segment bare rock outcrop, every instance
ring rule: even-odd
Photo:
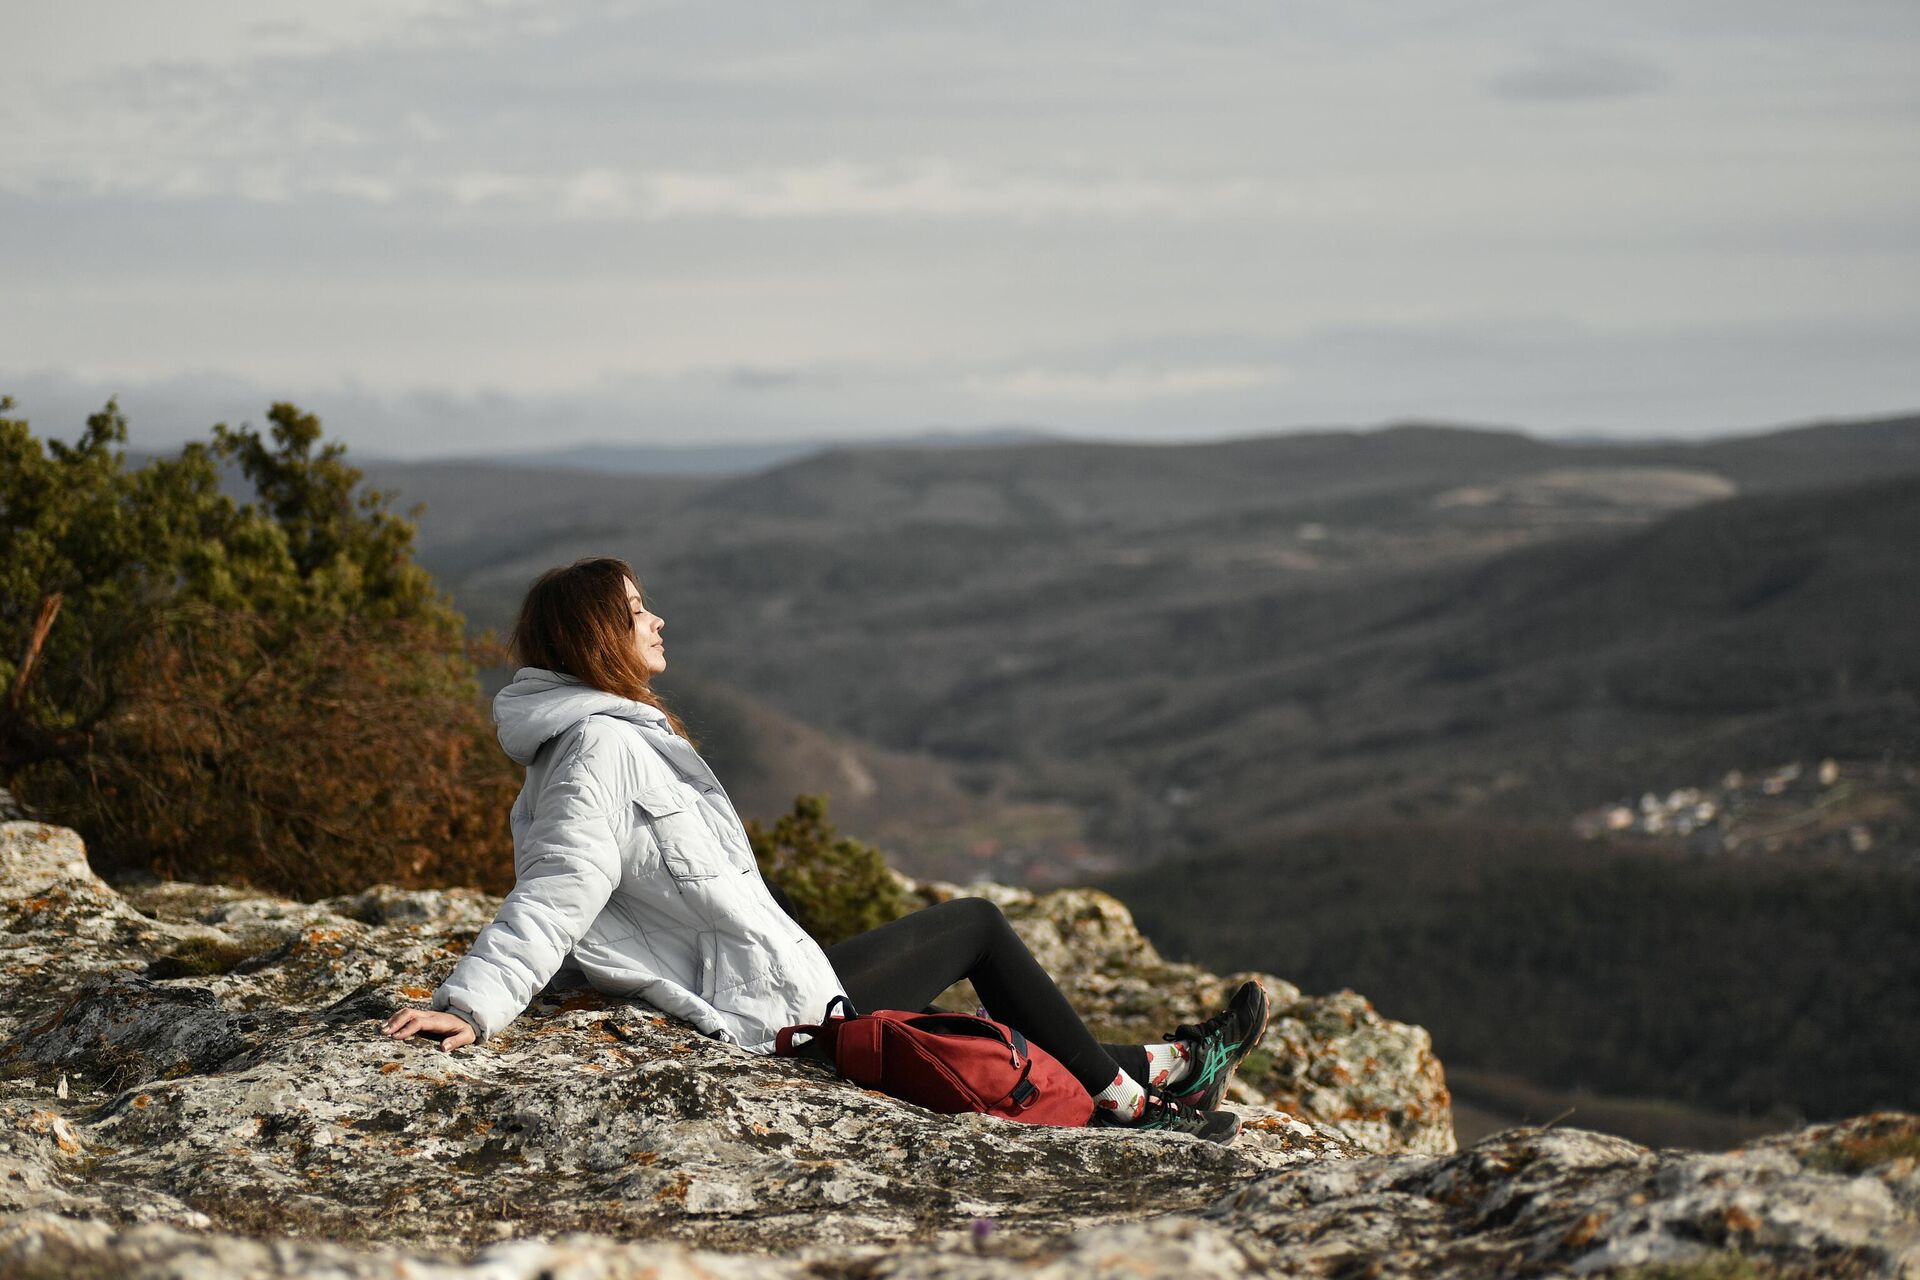
[[[212,885],[109,886],[93,875],[73,832],[17,821],[0,832],[0,1275],[449,1277],[786,1276],[1163,1275],[1570,1274],[1750,1257],[1769,1274],[1904,1275],[1920,1264],[1920,1118],[1883,1115],[1780,1137],[1728,1155],[1660,1152],[1577,1130],[1513,1130],[1456,1153],[1446,1128],[1445,1088],[1424,1033],[1383,1020],[1357,995],[1310,999],[1273,979],[1277,1017],[1240,1105],[1247,1132],[1229,1148],[1176,1137],[1027,1127],[979,1117],[942,1117],[852,1086],[813,1065],[751,1056],[635,1006],[585,990],[552,990],[486,1046],[450,1054],[381,1037],[376,1027],[399,1004],[422,1001],[497,905],[481,894],[382,889],[308,905]],[[1208,1007],[1232,981],[1158,958],[1110,897],[928,886],[927,893],[990,892],[1106,1031],[1156,1034]]]

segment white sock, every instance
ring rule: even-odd
[[[1181,1041],[1168,1044],[1152,1044],[1143,1046],[1148,1060],[1148,1083],[1156,1087],[1176,1086],[1190,1075],[1192,1068],[1191,1047],[1185,1042]]]
[[[1108,1087],[1093,1097],[1097,1110],[1114,1113],[1121,1120],[1130,1122],[1138,1119],[1144,1110],[1146,1098],[1145,1090],[1123,1071],[1118,1071]]]

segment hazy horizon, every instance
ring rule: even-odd
[[[392,424],[369,431],[366,418],[349,418],[344,430],[336,415],[321,414],[326,439],[349,442],[351,460],[360,463],[517,463],[541,466],[546,459],[579,454],[656,452],[663,455],[761,451],[780,455],[764,465],[775,465],[806,452],[830,447],[1047,442],[1128,445],[1207,445],[1270,437],[1331,432],[1374,433],[1408,426],[1510,433],[1550,443],[1620,445],[1697,444],[1809,427],[1920,417],[1920,407],[1728,425],[1721,429],[1695,432],[1544,431],[1517,424],[1410,416],[1370,422],[1305,423],[1268,430],[1225,431],[1206,435],[1141,433],[1132,435],[1063,430],[1033,423],[933,424],[855,434],[824,429],[818,434],[702,439],[681,435],[655,439],[593,436],[498,442],[494,447],[468,447],[456,441],[403,449],[384,448],[375,437],[393,438]],[[163,429],[139,414],[140,398],[113,393],[129,422],[128,448],[142,454],[168,454],[191,440],[205,440],[214,421],[265,428],[266,410],[275,395],[258,401],[259,409],[208,416],[197,426],[177,412],[162,416]],[[69,412],[55,420],[34,411],[31,400],[0,384],[0,394],[13,394],[17,402],[7,416],[26,418],[37,436],[72,441],[88,416],[103,407],[105,399],[83,403],[72,391],[56,398]],[[301,408],[312,411],[315,403],[292,396]]]

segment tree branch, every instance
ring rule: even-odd
[[[7,694],[6,705],[12,717],[18,719],[24,715],[28,683],[38,662],[53,623],[60,610],[63,600],[63,593],[55,592],[44,598],[16,673]]]

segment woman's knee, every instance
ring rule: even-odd
[[[940,912],[949,921],[981,936],[1012,928],[1000,907],[989,899],[977,897],[957,897],[928,908]]]

